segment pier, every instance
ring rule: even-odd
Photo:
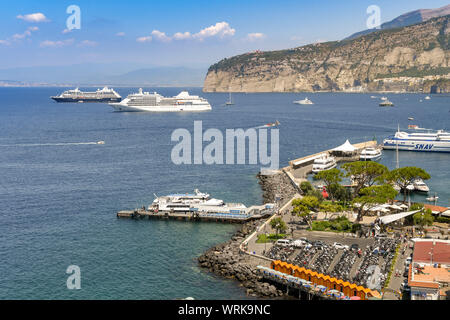
[[[117,218],[146,219],[165,219],[170,220],[193,221],[213,222],[232,223],[240,223],[240,224],[270,216],[274,214],[274,209],[268,209],[263,206],[254,206],[249,208],[251,211],[256,209],[256,213],[243,214],[227,213],[205,212],[192,211],[180,212],[159,211],[147,210],[143,208],[139,209],[119,211],[117,214]]]
[[[304,181],[307,179],[307,175],[311,173],[314,161],[324,155],[330,155],[334,153],[333,149],[329,149],[312,155],[310,155],[293,160],[290,161],[288,166],[281,169],[291,180],[297,187]],[[359,155],[362,150],[369,147],[377,147],[377,141],[367,141],[361,143],[353,144],[353,146],[356,150],[355,153],[349,156],[338,156],[334,155],[337,163],[357,161],[359,160]]]

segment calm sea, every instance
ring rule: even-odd
[[[190,296],[200,299],[245,299],[245,292],[232,281],[224,280],[202,271],[197,267],[196,258],[209,247],[228,239],[237,227],[232,225],[167,221],[148,221],[118,220],[115,215],[117,211],[149,204],[155,196],[174,192],[185,193],[197,188],[217,198],[249,205],[261,203],[261,191],[255,177],[260,166],[252,165],[174,165],[169,158],[172,149],[171,134],[176,128],[185,128],[193,132],[193,120],[203,120],[203,129],[249,128],[280,120],[280,165],[285,166],[289,160],[343,144],[347,138],[353,143],[375,139],[380,140],[396,131],[398,123],[402,129],[412,123],[427,128],[450,129],[450,98],[433,96],[431,100],[419,101],[425,97],[419,94],[399,94],[387,95],[397,106],[393,108],[378,108],[378,101],[365,94],[346,94],[324,93],[306,95],[315,102],[314,106],[295,106],[292,101],[304,98],[306,94],[234,94],[235,106],[222,106],[228,98],[228,94],[203,94],[199,88],[189,88],[190,92],[206,97],[214,107],[211,112],[188,114],[116,113],[106,104],[57,104],[48,97],[60,93],[64,88],[0,88],[0,299],[172,299]],[[400,152],[400,166],[414,165],[426,169],[433,177],[428,183],[432,193],[437,192],[440,204],[448,206],[450,195],[450,154]],[[81,290],[68,290],[66,269],[70,265],[78,265],[81,270]],[[382,163],[395,168],[395,152],[384,152]],[[181,89],[175,88],[157,88],[162,95],[176,95]],[[137,88],[117,88],[123,97]],[[104,139],[105,145],[71,143],[97,142]],[[415,196],[413,200],[424,200],[425,196]],[[408,117],[414,117],[416,121],[408,121]]]

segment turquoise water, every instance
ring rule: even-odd
[[[339,145],[347,139],[354,143],[375,138],[380,140],[395,132],[398,122],[402,129],[412,123],[428,128],[449,129],[449,97],[433,97],[430,101],[418,102],[425,96],[416,94],[387,95],[396,104],[396,108],[379,108],[376,100],[362,94],[307,94],[316,104],[312,106],[295,106],[292,101],[304,98],[305,94],[234,94],[235,107],[223,107],[229,94],[205,94],[195,88],[189,90],[208,99],[214,108],[211,112],[188,114],[114,113],[109,106],[102,104],[56,104],[48,97],[61,92],[63,88],[0,88],[0,231],[2,238],[0,249],[0,299],[171,299],[190,296],[200,299],[245,299],[245,292],[232,281],[225,280],[204,272],[197,267],[196,258],[209,247],[228,239],[238,226],[207,223],[189,223],[173,221],[150,221],[118,220],[116,211],[148,205],[156,195],[190,192],[195,188],[227,201],[242,202],[248,205],[261,203],[261,191],[255,177],[260,165],[173,165],[170,160],[171,149],[176,144],[170,140],[171,132],[180,127],[193,132],[193,120],[202,120],[204,129],[248,128],[280,120],[280,165],[284,166],[290,160]],[[449,154],[400,152],[400,166],[415,165],[425,168],[432,176],[427,185],[440,196],[439,204],[448,205],[450,196]],[[78,265],[81,270],[81,290],[67,290],[65,269],[70,265]],[[381,162],[395,168],[395,152],[385,151]],[[104,140],[106,145],[42,145],[47,144],[92,142]],[[181,90],[176,88],[158,88],[162,95],[175,95]],[[117,88],[122,97],[137,89]],[[416,121],[408,121],[407,117],[414,117]]]

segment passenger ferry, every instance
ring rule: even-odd
[[[383,149],[393,149],[413,151],[434,152],[450,152],[450,133],[443,130],[434,131],[429,129],[419,128],[415,126],[415,130],[420,130],[425,132],[412,133],[397,131],[394,136],[389,137],[383,141]]]
[[[321,157],[314,160],[312,171],[314,173],[316,173],[334,168],[338,165],[337,164],[336,161],[334,157],[327,155],[325,155]]]
[[[177,96],[171,97],[165,97],[155,92],[151,93],[143,91],[141,87],[138,92],[129,95],[119,103],[110,103],[109,105],[113,107],[117,111],[123,111],[128,112],[133,111],[162,112],[179,112],[183,111],[188,112],[208,111],[212,109],[211,106],[207,100],[198,96],[192,96],[186,91],[180,92]]]
[[[366,148],[361,152],[360,156],[360,160],[363,161],[375,161],[380,159],[382,155],[382,153],[380,149],[372,148],[374,147],[368,147],[370,148]]]

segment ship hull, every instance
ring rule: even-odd
[[[80,102],[87,103],[103,103],[120,102],[122,98],[75,98],[71,98],[51,97],[54,101],[62,103],[76,103]]]
[[[395,149],[401,150],[421,152],[450,152],[450,141],[426,141],[402,140],[386,139],[383,143],[383,148],[386,149],[397,150]]]
[[[156,106],[128,106],[124,104],[116,103],[110,103],[109,105],[114,108],[115,112],[195,112],[210,111],[212,107],[208,104],[202,105],[178,105]]]

